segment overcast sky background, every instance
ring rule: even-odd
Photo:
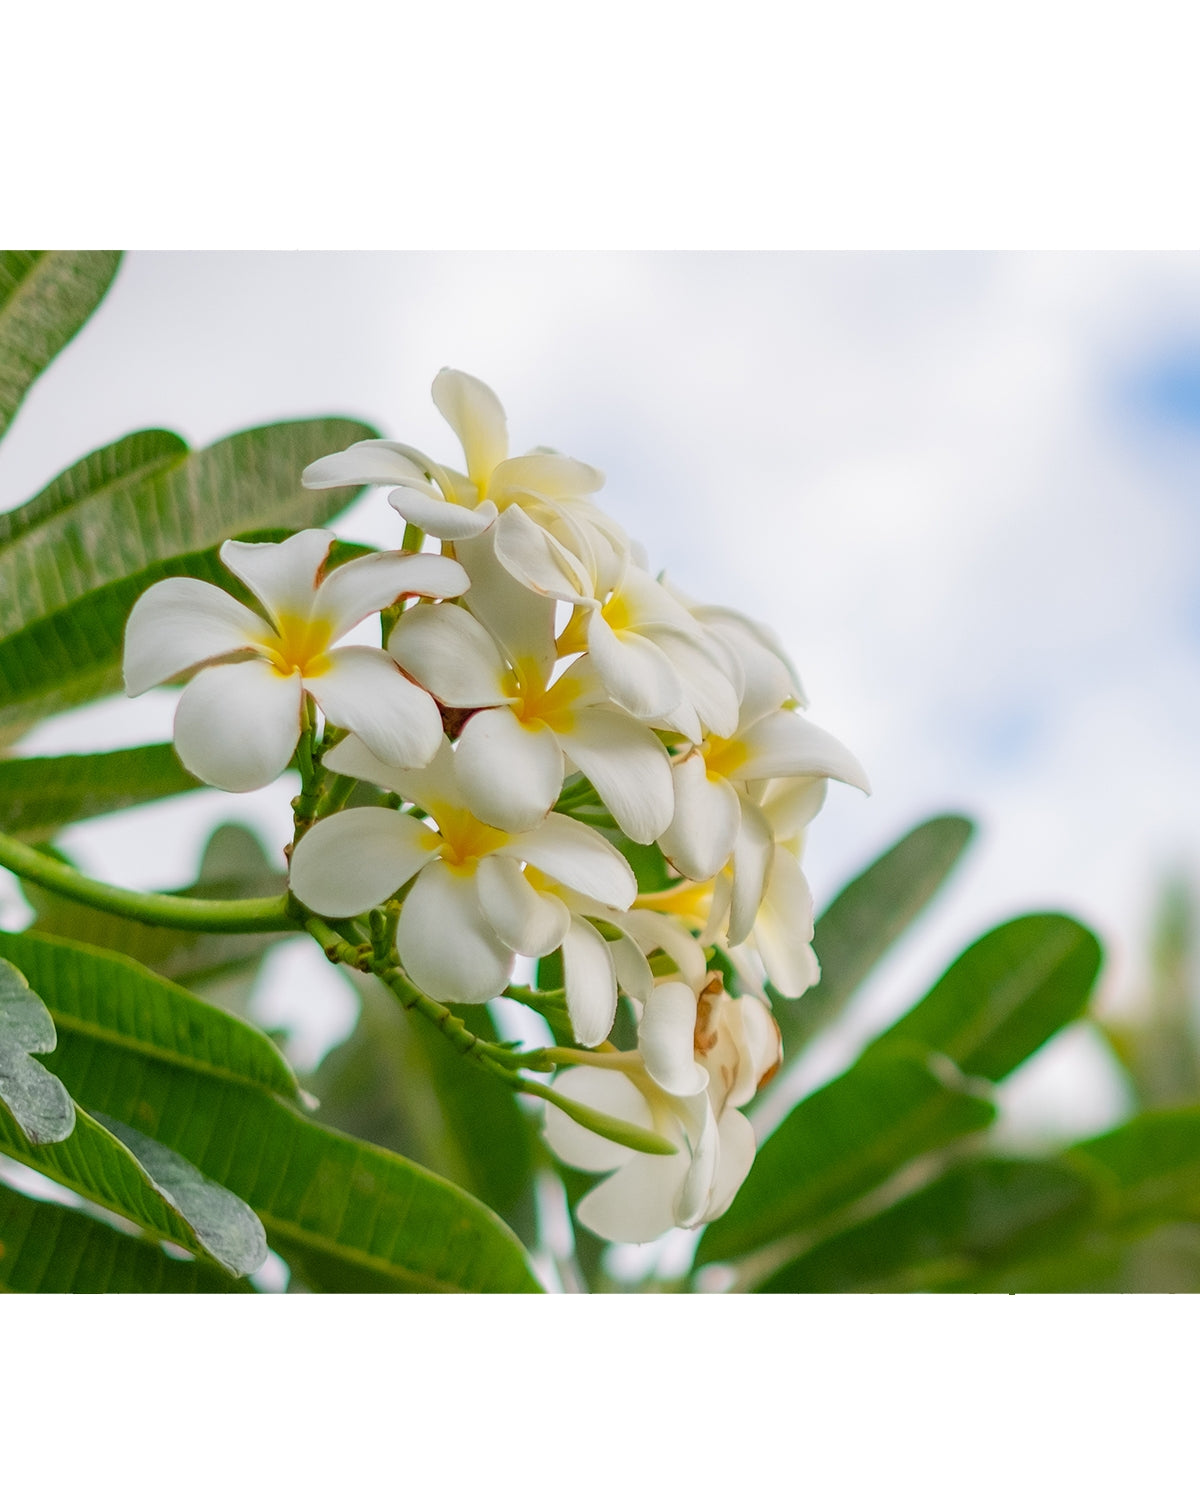
[[[1116,1005],[1136,991],[1156,884],[1172,868],[1196,875],[1200,839],[1200,517],[1200,258],[1179,256],[910,254],[244,254],[132,253],[96,317],[33,390],[0,450],[0,509],[22,501],[82,454],[138,427],[172,427],[198,447],[236,429],[303,415],[349,414],[452,462],[457,446],[429,400],[430,379],[446,363],[488,380],[507,407],[513,451],[550,444],[605,470],[604,503],[687,593],[749,612],[775,627],[800,667],[816,721],[842,738],[870,771],[873,797],[835,785],[811,838],[806,865],[818,904],[920,818],[949,809],[971,814],[981,831],[953,885],[862,995],[839,1042],[812,1058],[803,1087],[841,1066],[865,1032],[910,1003],[987,926],[1028,909],[1065,909],[1095,926],[1107,947],[1104,995]],[[228,815],[250,821],[276,849],[287,840],[290,787],[242,797],[208,792],[89,825],[65,842],[94,874],[143,887],[186,884],[212,822]],[[1014,1141],[1103,1128],[1125,1108],[1118,1080],[1099,1045],[1079,1032],[1055,1043],[1004,1088]],[[174,694],[164,691],[48,722],[24,744],[30,754],[102,748],[169,737]],[[309,995],[311,1050],[349,1023],[348,1002],[317,952],[291,945],[268,979],[267,1016]],[[343,535],[398,546],[401,524],[376,490],[338,526]]]

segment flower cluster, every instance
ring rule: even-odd
[[[552,1096],[657,1135],[672,1154],[650,1155],[579,1124],[580,1111],[547,1110],[546,1139],[566,1163],[612,1174],[580,1203],[580,1220],[607,1238],[641,1240],[712,1219],[725,1210],[754,1160],[754,1129],[739,1111],[781,1061],[768,993],[796,997],[816,979],[810,895],[800,866],[801,840],[831,778],[867,789],[862,767],[838,741],[809,721],[797,673],[771,632],[739,613],[696,603],[650,572],[643,550],[593,501],[604,480],[593,467],[546,449],[510,458],[504,411],[492,390],[470,375],[443,369],[432,397],[463,446],[464,473],[399,442],[367,440],[308,466],[306,486],[387,485],[410,550],[363,555],[330,567],[331,531],[305,530],[278,544],[225,542],[220,558],[260,608],[194,578],[164,579],[139,599],[128,624],[124,672],[130,695],[191,672],[178,706],[174,732],[181,761],[207,783],[237,791],[268,785],[308,743],[342,792],[317,799],[291,853],[290,888],[303,907],[337,923],[377,910],[389,916],[399,966],[433,1002],[485,1003],[509,986],[518,957],[559,960],[564,1008],[577,1047]],[[608,1041],[623,993],[637,1026],[637,1049],[617,1051]],[[384,622],[381,647],[336,644],[372,614]]]

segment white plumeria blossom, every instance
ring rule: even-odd
[[[603,487],[603,474],[589,465],[550,450],[535,450],[523,456],[509,457],[506,413],[492,389],[474,376],[447,368],[438,373],[431,388],[435,405],[459,438],[465,456],[466,474],[440,465],[409,445],[389,440],[365,440],[307,466],[301,480],[309,489],[371,484],[394,486],[387,499],[404,519],[432,536],[452,543],[475,537],[495,526],[497,554],[505,567],[528,587],[542,592],[546,583],[575,594],[588,591],[592,577],[613,572],[630,547],[619,526],[586,498]]]
[[[468,807],[482,821],[513,832],[537,825],[559,797],[568,765],[587,776],[621,828],[634,842],[649,843],[665,831],[674,813],[669,755],[656,735],[613,702],[590,656],[583,656],[555,678],[554,603],[518,586],[504,621],[506,650],[473,614],[455,605],[420,606],[400,617],[387,648],[404,670],[448,708],[474,709],[461,729],[456,752],[457,776]]]
[[[563,945],[573,924],[559,889],[619,910],[630,906],[636,894],[636,882],[625,860],[602,835],[562,815],[550,813],[535,827],[513,834],[483,823],[471,813],[462,793],[454,749],[445,738],[427,768],[405,771],[384,764],[358,739],[351,735],[324,757],[330,769],[394,791],[429,815],[426,822],[407,812],[385,808],[358,808],[336,814],[313,827],[295,848],[290,875],[291,890],[304,905],[326,917],[348,917],[380,905],[410,881],[395,934],[399,956],[413,983],[436,1000],[466,1003],[484,1002],[500,994],[510,979],[516,954],[539,958]],[[575,1030],[584,1045],[596,1045],[611,1026],[611,1014],[602,1033],[582,1016]]]
[[[754,996],[728,997],[717,975],[704,975],[696,985],[670,980],[658,984],[643,1009],[637,1056],[602,1054],[603,1066],[578,1066],[554,1081],[553,1089],[567,1098],[661,1135],[678,1146],[674,1156],[649,1155],[595,1135],[550,1105],[544,1127],[547,1142],[564,1163],[583,1170],[612,1174],[583,1198],[576,1209],[581,1223],[605,1239],[636,1243],[653,1240],[672,1227],[692,1228],[717,1218],[725,1211],[750,1169],[757,1148],[753,1128],[739,1110],[774,1073],[781,1058],[779,1033],[768,1008]]]
[[[407,680],[381,648],[334,644],[367,617],[409,594],[454,598],[470,586],[462,565],[446,557],[381,553],[357,558],[322,574],[335,533],[313,527],[278,543],[225,542],[220,549],[221,562],[259,599],[266,619],[214,585],[187,577],[163,579],[139,598],[131,613],[125,635],[124,671],[126,693],[132,697],[199,666],[180,698],[175,717],[175,746],[184,765],[202,780],[228,791],[248,791],[267,785],[286,768],[299,739],[304,695],[309,692],[330,722],[356,732],[380,756],[398,765],[425,765],[436,752],[442,732],[440,713],[430,695]]]
[[[856,758],[836,738],[787,705],[791,698],[791,680],[781,659],[759,643],[730,632],[730,655],[738,662],[742,682],[739,718],[732,735],[711,734],[682,748],[672,761],[676,811],[671,825],[659,840],[661,850],[680,873],[697,882],[715,875],[738,850],[737,865],[748,891],[735,893],[739,927],[745,924],[742,914],[753,910],[770,874],[773,845],[769,828],[750,791],[754,784],[781,777],[829,777],[870,792],[866,774]]]

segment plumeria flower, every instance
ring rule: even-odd
[[[779,777],[830,777],[869,792],[869,782],[859,762],[837,739],[788,706],[790,689],[780,682],[785,669],[776,656],[761,646],[737,651],[743,680],[739,721],[731,736],[712,734],[681,748],[671,764],[675,790],[675,816],[658,844],[680,873],[697,882],[715,875],[738,849],[737,864],[750,888],[761,889],[769,874],[772,845],[770,831],[751,794],[752,784]],[[736,894],[738,909],[750,909],[755,896]]]
[[[422,766],[434,756],[443,734],[439,710],[429,694],[406,679],[385,651],[367,646],[334,644],[361,621],[407,594],[452,598],[470,586],[461,564],[444,557],[382,553],[358,558],[324,573],[324,564],[335,534],[325,529],[306,529],[279,543],[224,542],[219,552],[223,564],[259,599],[265,619],[213,584],[182,576],[157,582],[135,603],[126,628],[124,661],[125,691],[132,697],[196,667],[202,668],[182,692],[175,716],[175,743],[182,763],[202,780],[229,791],[249,791],[269,784],[286,768],[299,738],[304,694],[309,693],[331,723],[354,731],[380,756],[397,765]]]
[[[678,1147],[674,1156],[651,1156],[595,1135],[550,1106],[544,1126],[547,1143],[568,1166],[613,1174],[583,1198],[576,1209],[580,1222],[604,1239],[640,1243],[654,1239],[672,1227],[692,1228],[719,1217],[727,1208],[753,1164],[756,1145],[753,1128],[739,1110],[775,1072],[781,1059],[780,1035],[767,1007],[754,996],[728,997],[718,975],[706,974],[696,986],[670,979],[656,986],[642,1013],[637,1054],[599,1053],[594,1067],[578,1066],[555,1080],[553,1089],[568,1098],[662,1135]]]
[[[468,807],[480,820],[511,832],[534,826],[546,815],[560,794],[568,764],[587,776],[623,831],[636,842],[649,843],[666,829],[674,813],[669,755],[654,733],[612,702],[590,655],[579,659],[560,676],[551,677],[556,665],[552,602],[515,585],[515,592],[526,602],[509,608],[506,635],[512,646],[506,651],[468,610],[450,604],[417,608],[402,616],[389,638],[389,651],[409,675],[449,708],[478,709],[465,720],[456,749],[457,778]]]
[[[437,1000],[467,1003],[486,1001],[499,994],[510,979],[516,954],[539,958],[562,946],[571,926],[571,914],[561,893],[571,893],[616,909],[628,908],[636,894],[636,882],[626,861],[603,836],[561,814],[549,813],[537,827],[513,834],[485,824],[472,814],[463,796],[453,746],[445,739],[427,768],[405,771],[381,763],[361,740],[351,735],[325,756],[327,767],[394,791],[423,810],[428,822],[408,812],[385,808],[356,808],[320,821],[295,848],[289,881],[296,897],[312,910],[328,917],[352,916],[381,904],[409,882],[395,936],[400,959],[414,984]],[[578,1038],[587,1046],[602,1040],[591,1017],[571,1015]]]
[[[307,466],[301,480],[309,489],[359,484],[390,485],[389,503],[408,521],[430,535],[456,544],[495,527],[497,551],[506,567],[527,586],[537,588],[547,580],[585,590],[590,576],[612,570],[630,546],[621,529],[586,498],[603,486],[603,475],[591,466],[547,449],[509,458],[506,416],[497,396],[485,383],[463,372],[443,368],[432,384],[434,402],[461,442],[466,462],[465,474],[441,465],[408,445],[390,440],[365,440]]]

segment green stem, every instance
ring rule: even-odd
[[[315,822],[325,780],[316,742],[316,714],[314,702],[310,694],[304,693],[301,732],[297,746],[297,759],[301,776],[301,792],[292,802],[295,827],[292,849]]]
[[[34,884],[94,908],[145,923],[182,930],[233,933],[290,931],[303,925],[290,910],[287,896],[233,900],[208,900],[157,893],[140,893],[98,881],[6,834],[0,834],[0,865]]]

